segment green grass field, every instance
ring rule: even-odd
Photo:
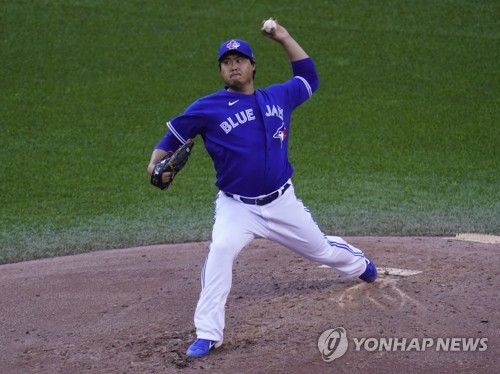
[[[252,44],[257,60],[257,87],[288,79],[291,71],[281,47],[259,34],[260,21],[274,15],[315,59],[320,76],[320,88],[313,98],[295,112],[290,151],[296,171],[294,180],[297,192],[325,232],[340,235],[453,235],[461,231],[500,234],[500,3],[489,1],[313,1],[179,1],[1,0],[1,181],[0,186],[1,212],[0,263],[110,248],[210,239],[215,189],[213,168],[200,139],[189,164],[167,193],[151,187],[145,170],[153,147],[166,131],[165,122],[184,110],[192,101],[221,87],[216,58],[219,44],[230,37],[244,38]]]

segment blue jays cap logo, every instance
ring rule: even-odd
[[[233,40],[230,41],[226,46],[226,48],[230,50],[237,49],[241,44],[237,42],[237,41],[233,39]]]
[[[254,61],[254,57],[253,52],[250,46],[246,41],[238,39],[230,39],[220,45],[218,58],[219,62],[223,56],[227,53],[234,51],[236,51],[240,54],[246,57],[252,61]]]

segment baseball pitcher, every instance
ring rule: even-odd
[[[311,97],[318,87],[319,82],[314,62],[284,27],[273,20],[272,25],[262,23],[261,33],[281,46],[290,62],[293,75],[288,81],[260,89],[254,87],[256,59],[250,45],[243,40],[232,38],[221,44],[218,52],[219,70],[225,87],[214,93],[196,100],[183,113],[167,122],[168,131],[153,151],[148,169],[153,185],[165,189],[179,170],[172,166],[171,157],[181,158],[179,164],[184,165],[196,136],[201,135],[206,149],[213,161],[216,172],[216,185],[219,190],[215,202],[215,217],[211,241],[201,275],[201,292],[194,316],[197,338],[186,351],[189,357],[201,357],[222,344],[225,320],[225,304],[231,288],[233,262],[243,248],[258,236],[274,241],[310,260],[329,266],[342,276],[357,277],[366,282],[373,282],[377,277],[376,267],[362,252],[339,237],[324,235],[303,203],[296,197],[292,180],[293,169],[288,157],[289,138],[292,132],[291,116],[294,109]]]

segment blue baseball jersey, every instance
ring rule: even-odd
[[[318,87],[318,78],[312,59],[308,58],[292,63],[294,77],[284,83],[272,85],[264,89],[257,89],[253,95],[231,92],[224,89],[199,99],[189,106],[185,112],[166,123],[169,129],[164,139],[155,148],[171,151],[188,139],[201,135],[206,149],[213,161],[216,172],[216,185],[221,191],[248,197],[255,197],[271,193],[283,185],[293,175],[293,168],[288,159],[288,141],[291,129],[291,115],[294,109],[308,99]]]

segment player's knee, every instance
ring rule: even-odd
[[[210,255],[212,255],[231,261],[238,255],[242,248],[241,243],[231,240],[218,240],[210,243]]]

